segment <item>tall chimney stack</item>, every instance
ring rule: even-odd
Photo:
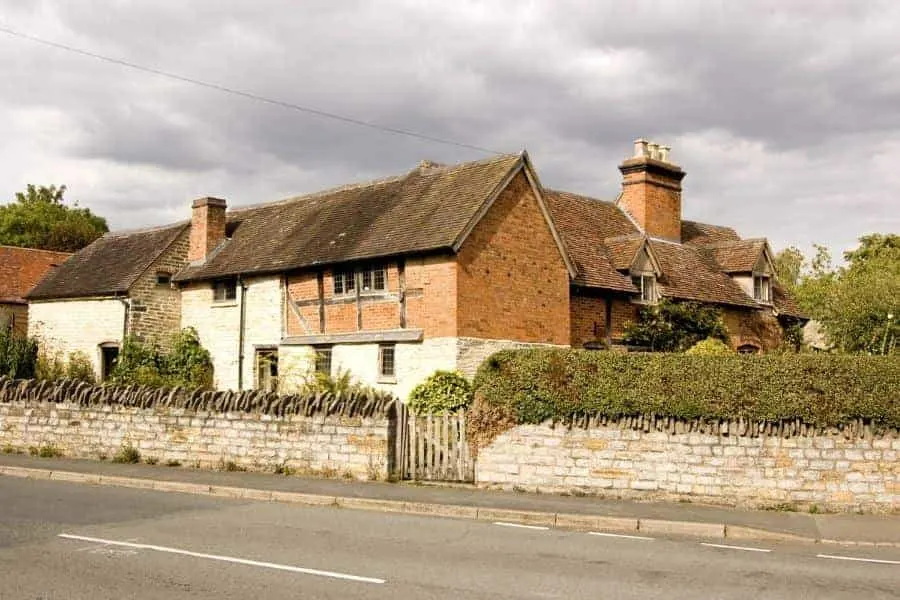
[[[205,261],[213,250],[219,246],[225,239],[226,227],[226,200],[218,198],[205,197],[195,200],[192,204],[192,214],[189,240],[188,261],[196,263]]]
[[[686,173],[669,159],[670,147],[638,138],[634,143],[634,156],[625,160],[619,167],[623,176],[622,193],[617,205],[630,214],[648,236],[677,242],[681,242],[681,182]]]

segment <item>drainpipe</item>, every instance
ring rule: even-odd
[[[238,390],[242,391],[243,389],[244,346],[245,334],[246,308],[246,296],[247,288],[242,278],[238,275],[237,284],[241,290],[239,326],[238,371]]]

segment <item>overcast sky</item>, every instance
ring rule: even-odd
[[[0,26],[96,53],[276,99],[505,152],[529,151],[544,185],[612,200],[620,188],[618,165],[641,135],[672,146],[672,159],[685,169],[683,217],[733,226],[744,236],[767,236],[775,248],[823,242],[839,253],[866,232],[900,232],[900,2],[892,0],[802,1],[493,1],[489,2],[192,0],[188,2],[0,0]],[[113,229],[159,224],[188,217],[191,199],[208,195],[225,197],[232,206],[274,200],[331,186],[410,171],[421,158],[453,163],[485,157],[478,151],[406,138],[313,116],[133,70],[0,34],[0,203],[29,184],[67,184],[67,197],[108,218]]]

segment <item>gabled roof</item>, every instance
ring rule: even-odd
[[[227,229],[231,237],[203,264],[190,265],[175,277],[179,281],[205,279],[241,274],[269,273],[320,265],[442,250],[455,251],[488,205],[521,169],[530,170],[526,153],[521,153],[451,166],[424,165],[402,176],[297,197],[275,203],[230,211],[227,217]],[[560,239],[560,252],[567,258]]]
[[[26,295],[45,275],[49,271],[65,262],[72,255],[69,253],[8,246],[0,246],[0,303],[11,304],[24,304]]]
[[[577,264],[579,275],[574,281],[575,285],[632,293],[638,293],[626,274],[642,244],[646,243],[650,254],[661,270],[659,281],[660,291],[663,296],[681,299],[752,308],[760,307],[717,263],[707,244],[734,244],[741,248],[743,243],[733,229],[691,221],[682,221],[682,231],[685,241],[681,244],[648,238],[624,212],[613,203],[566,192],[546,191],[545,195],[565,242]]]
[[[767,243],[765,239],[758,238],[745,240],[722,242],[704,246],[722,270],[728,273],[747,272],[752,272],[763,253],[767,252]]]
[[[138,278],[176,239],[189,225],[186,221],[173,225],[143,230],[108,233],[74,255],[64,264],[47,274],[26,297],[30,300],[89,297],[124,294]]]
[[[579,285],[633,293],[637,292],[629,277],[617,270],[603,241],[614,236],[642,235],[630,220],[612,203],[562,191],[544,190],[544,195],[558,229],[573,260],[578,272],[573,282]]]

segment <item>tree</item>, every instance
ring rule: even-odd
[[[29,184],[25,192],[16,193],[16,200],[12,203],[0,206],[0,244],[67,252],[74,252],[88,245],[109,230],[105,219],[94,214],[88,209],[78,207],[78,203],[74,202],[71,207],[66,205],[63,197],[67,186],[36,186]]]
[[[724,342],[728,342],[728,333],[721,316],[721,312],[717,308],[695,302],[679,302],[663,299],[655,306],[646,306],[641,308],[638,322],[626,324],[624,338],[625,344],[648,347],[653,351],[681,352],[708,338],[715,338]]]
[[[859,240],[861,245],[856,249],[844,252],[844,259],[853,266],[872,258],[883,256],[900,256],[900,234],[876,234],[863,235]]]
[[[791,246],[777,253],[774,260],[777,280],[789,291],[793,292],[799,283],[805,260],[803,253],[797,247]]]

